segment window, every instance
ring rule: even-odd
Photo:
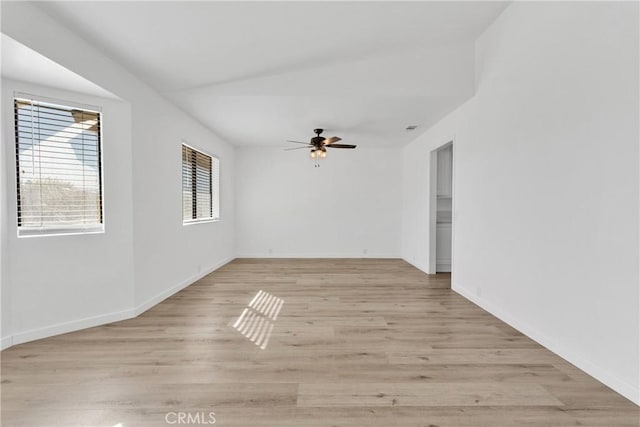
[[[101,154],[101,112],[80,109],[22,98],[14,98],[16,147],[17,205],[18,236],[46,234],[99,232],[103,231],[102,163]]]
[[[183,209],[183,224],[205,221],[215,220],[219,219],[219,160],[215,157],[208,155],[193,148],[183,143],[182,148],[182,187]]]

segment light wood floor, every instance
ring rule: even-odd
[[[167,412],[188,412],[199,417],[215,411],[216,426],[327,426],[606,426],[637,426],[640,413],[636,406],[566,362],[448,289],[449,275],[427,276],[400,260],[236,260],[134,319],[15,346],[2,353],[2,426],[164,426]]]

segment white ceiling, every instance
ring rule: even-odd
[[[113,98],[118,98],[94,83],[82,77],[35,51],[25,46],[4,34],[1,34],[1,73],[2,77],[56,88],[100,97]]]
[[[474,68],[473,41],[507,7],[505,2],[44,2],[39,4],[45,11],[123,64],[159,91],[230,142],[240,145],[261,145],[282,146],[284,140],[309,138],[314,127],[326,126],[348,142],[366,146],[392,146],[406,143],[473,94]],[[410,124],[420,125],[420,130],[408,135],[403,129]]]

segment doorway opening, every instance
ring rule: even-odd
[[[430,174],[430,245],[429,274],[450,273],[452,269],[453,229],[453,140],[431,151],[430,165],[431,163]]]

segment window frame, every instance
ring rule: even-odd
[[[14,140],[14,159],[13,166],[15,170],[14,176],[16,181],[14,187],[16,194],[15,200],[16,204],[14,209],[17,238],[25,238],[93,234],[104,234],[106,227],[104,177],[103,111],[102,107],[77,102],[16,91],[11,98],[13,114]],[[76,109],[96,114],[99,118],[98,139],[98,153],[97,160],[99,169],[98,178],[100,201],[100,223],[88,226],[80,224],[74,225],[67,224],[58,226],[54,225],[48,225],[40,227],[32,227],[24,228],[20,223],[21,214],[20,209],[21,205],[20,192],[21,185],[19,163],[19,137],[16,101],[21,101],[71,110]]]
[[[182,218],[182,225],[187,226],[197,224],[217,222],[221,220],[220,209],[220,192],[219,188],[220,172],[220,161],[219,157],[199,148],[195,147],[187,142],[182,140],[181,145],[181,196]],[[183,188],[182,186],[184,181],[182,155],[184,147],[196,153],[209,157],[211,161],[211,168],[209,172],[210,182],[210,208],[211,216],[207,217],[187,219],[184,218],[185,204]],[[192,192],[192,204],[191,208],[192,212],[197,204],[197,197],[194,197]],[[218,183],[217,188],[214,188],[214,182]],[[214,207],[217,204],[217,217]],[[214,179],[214,173],[217,174],[217,180]],[[192,171],[192,177],[195,177],[193,170]]]

